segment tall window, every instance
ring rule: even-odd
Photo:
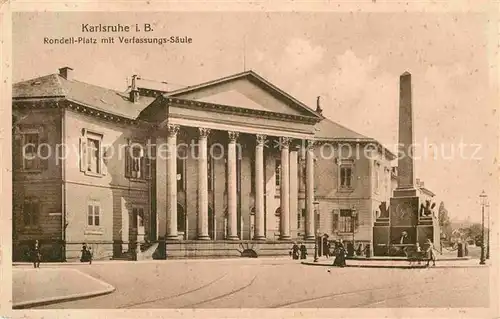
[[[301,212],[297,214],[297,228],[300,230],[302,227],[302,218],[305,217],[306,209],[304,208],[300,210]]]
[[[23,170],[33,170],[39,168],[38,163],[37,156],[37,152],[39,144],[39,133],[24,133],[22,137],[23,139]]]
[[[185,170],[186,154],[186,150],[184,149],[179,149],[178,151],[177,164],[177,171],[176,175],[177,185],[177,191],[185,191]]]
[[[352,210],[348,209],[341,209],[338,224],[338,230],[341,232],[352,232],[353,230],[353,223]]]
[[[95,201],[91,201],[88,203],[87,218],[87,225],[90,226],[100,226],[100,221],[101,215],[100,206],[99,202]]]
[[[385,170],[384,173],[384,181],[385,195],[386,197],[390,197],[389,191],[390,179],[390,170]]]
[[[132,158],[131,175],[134,178],[143,178],[143,163],[144,153],[142,147],[138,145],[133,145],[131,154]]]
[[[100,151],[100,140],[96,138],[92,137],[88,137],[87,140],[87,171],[92,173],[96,173],[96,174],[100,173],[101,152]]]
[[[146,155],[146,149],[144,145],[137,142],[133,142],[127,147],[126,152],[125,163],[126,169],[125,176],[129,178],[138,179],[149,179],[150,175],[150,160],[149,155]]]
[[[380,183],[380,164],[376,162],[374,166],[374,188],[375,192],[379,193]]]
[[[214,181],[213,176],[213,162],[214,162],[212,157],[211,152],[208,152],[207,157],[207,170],[208,186],[208,190],[211,191],[213,190],[213,185]]]
[[[82,135],[80,138],[80,171],[88,175],[105,175],[105,165],[103,165],[103,151],[102,146],[103,135],[101,134],[90,132],[86,129],[82,129]],[[126,162],[128,157],[127,155],[126,160]]]
[[[275,212],[275,219],[276,223],[275,228],[278,232],[280,229],[281,212],[281,208],[279,207],[278,207]]]
[[[24,226],[37,226],[39,222],[40,207],[40,203],[38,199],[39,198],[30,197],[26,198],[25,198],[23,206],[23,214]]]
[[[352,165],[347,165],[343,164],[340,168],[340,187],[343,188],[348,188],[346,189],[352,188]]]
[[[275,164],[275,181],[276,187],[278,187],[280,186],[281,178],[281,161],[280,159],[276,159]]]
[[[133,210],[133,224],[134,228],[143,227],[144,225],[144,209],[141,207],[134,207]]]

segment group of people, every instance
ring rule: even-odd
[[[306,246],[302,243],[301,242],[300,247],[295,241],[290,252],[292,259],[297,260],[298,260],[300,256],[300,259],[306,259],[307,257],[307,250]]]
[[[347,253],[342,240],[335,242],[334,253],[335,259],[333,264],[334,266],[345,267],[346,265],[346,259]],[[300,247],[295,241],[290,252],[290,256],[295,260],[302,259],[306,259],[308,254],[307,252],[307,248],[304,243],[300,243]],[[330,255],[331,244],[327,241],[323,241],[323,253],[328,259]]]

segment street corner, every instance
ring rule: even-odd
[[[13,280],[12,284],[13,294],[13,309],[21,309],[81,299],[89,298],[102,295],[109,294],[115,291],[115,287],[105,282],[73,268],[13,268]]]

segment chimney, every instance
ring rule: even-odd
[[[320,96],[318,96],[317,99],[317,103],[316,112],[320,114],[321,115],[322,115],[322,111],[323,111],[320,105]]]
[[[131,88],[130,95],[130,101],[134,103],[138,102],[139,98],[139,92],[137,88],[137,84],[136,81],[140,78],[136,75],[133,75],[132,78]]]
[[[59,75],[65,79],[71,81],[73,78],[73,74],[72,74],[73,69],[69,67],[64,67],[59,69]]]

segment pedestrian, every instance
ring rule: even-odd
[[[294,242],[292,248],[291,253],[290,251],[292,258],[292,259],[297,260],[299,259],[299,249],[300,249],[296,242]]]
[[[38,240],[35,240],[35,241],[32,254],[32,259],[34,267],[35,268],[40,268],[41,256],[40,244]]]
[[[327,259],[330,255],[330,243],[328,242],[328,238],[326,234],[325,237],[323,239],[323,253]]]
[[[358,246],[357,250],[356,251],[356,255],[358,256],[362,256],[363,252],[363,246],[361,242]]]
[[[88,248],[87,246],[84,242],[84,244],[82,244],[81,256],[80,261],[83,262],[89,262],[90,265],[92,262],[92,254],[89,246]]]
[[[333,266],[341,267],[345,267],[346,265],[346,251],[343,244],[342,240],[340,240],[337,244],[337,246],[335,250],[335,259],[333,263]]]
[[[300,259],[306,259],[307,257],[307,249],[305,245],[303,244],[305,243],[301,243],[300,248]]]
[[[427,268],[430,264],[431,259],[433,263],[433,266],[435,266],[435,262],[436,260],[434,249],[435,250],[434,246],[431,240],[428,238],[426,242],[427,264]]]
[[[349,257],[353,257],[355,256],[355,252],[354,243],[352,242],[348,242],[346,249],[347,251],[347,256]]]

